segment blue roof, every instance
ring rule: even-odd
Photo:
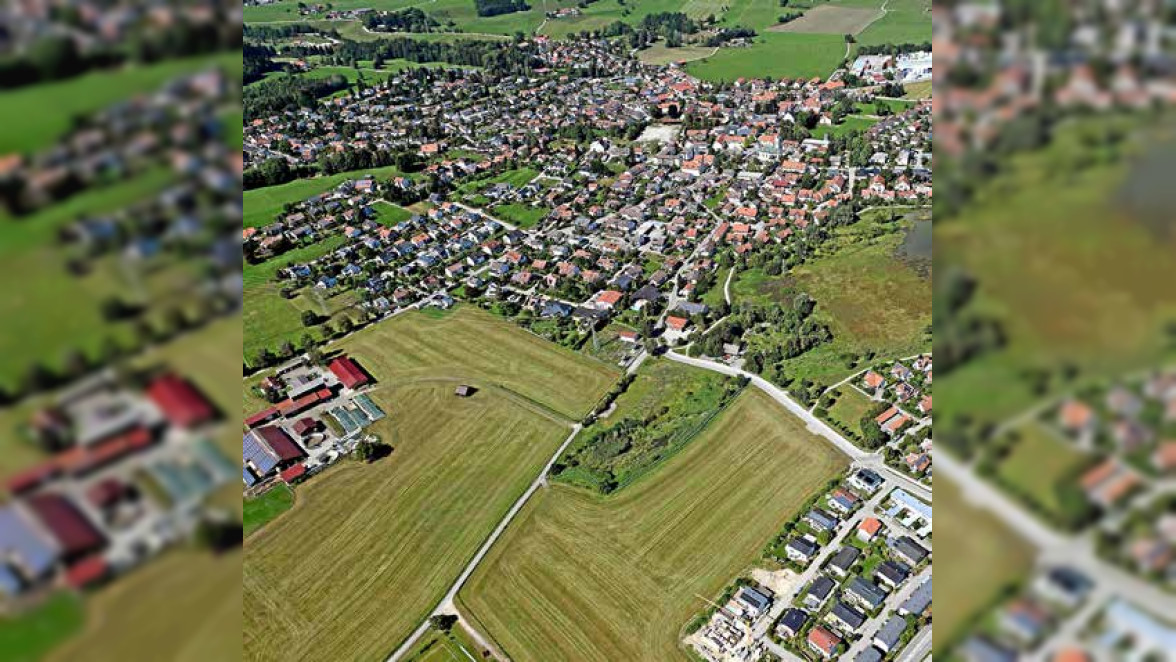
[[[243,481],[247,487],[251,487],[256,484],[256,480],[248,468],[244,467],[243,466],[242,471]]]
[[[276,456],[270,453],[269,449],[262,444],[258,442],[256,435],[250,434],[245,434],[243,438],[243,463],[252,462],[258,471],[262,474],[267,474],[273,470],[278,464],[278,460]]]
[[[374,422],[385,417],[385,413],[365,394],[361,394],[355,398],[355,402],[367,417],[369,419]]]
[[[0,556],[12,554],[35,576],[40,576],[49,570],[57,560],[57,553],[55,547],[38,533],[12,506],[0,508]]]
[[[0,565],[0,592],[12,596],[16,596],[22,592],[23,583],[13,570],[6,565]]]

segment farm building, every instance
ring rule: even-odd
[[[251,486],[263,478],[305,457],[305,452],[281,429],[270,425],[251,430],[243,436],[243,479],[247,486]]]
[[[34,584],[46,577],[52,570],[57,560],[57,548],[50,539],[46,536],[15,506],[0,507],[0,592],[12,596],[22,593],[29,585]]]
[[[210,421],[215,415],[215,410],[211,404],[190,382],[173,374],[166,374],[153,381],[148,387],[146,392],[172,424],[182,427],[189,428]]]
[[[47,493],[43,493],[28,498],[26,504],[36,519],[52,537],[63,559],[67,562],[78,560],[104,547],[105,539],[99,531],[81,512],[72,502],[62,495]]]
[[[331,361],[328,365],[328,369],[337,377],[344,387],[353,389],[370,383],[371,379],[367,374],[355,361],[348,357],[344,356],[340,356]]]
[[[473,394],[474,388],[468,385],[459,385],[455,391],[455,395],[461,397],[468,397]]]

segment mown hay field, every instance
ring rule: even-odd
[[[536,495],[483,562],[458,597],[464,613],[513,660],[689,660],[679,643],[686,623],[729,582],[759,559],[764,544],[807,498],[845,467],[847,461],[761,392],[748,390],[693,442],[656,472],[606,498],[583,490],[554,484]]]

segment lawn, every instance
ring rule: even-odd
[[[799,18],[771,28],[772,32],[832,34],[836,35],[855,34],[860,32],[882,15],[877,8],[863,7],[849,7],[826,4],[808,10]],[[786,8],[781,11],[790,11]]]
[[[494,217],[522,228],[529,228],[533,227],[543,220],[551,210],[549,208],[540,206],[536,207],[527,204],[511,203],[493,208],[490,212]]]
[[[513,660],[692,660],[679,644],[683,626],[738,574],[759,560],[763,545],[807,498],[845,467],[846,460],[761,392],[749,389],[692,444],[657,471],[610,497],[556,484],[535,495],[458,595],[464,613]]]
[[[0,153],[29,152],[45,148],[69,129],[74,117],[103,109],[136,94],[152,92],[176,76],[205,69],[211,66],[220,66],[239,81],[242,69],[241,51],[211,56],[200,56],[166,61],[148,66],[132,66],[119,70],[97,71],[64,81],[35,85],[4,93],[4,102],[0,108]]]
[[[378,204],[372,206],[377,215],[375,221],[383,225],[392,226],[408,220],[413,216],[413,212],[394,204],[382,201]]]
[[[301,202],[315,195],[331,190],[346,180],[357,179],[370,175],[382,179],[390,179],[404,174],[394,166],[388,166],[380,168],[347,172],[326,176],[297,180],[279,185],[248,190],[244,192],[244,206],[245,210],[244,227],[260,227],[273,222],[278,214],[282,213],[285,204]]]
[[[772,77],[776,78],[827,77],[844,58],[846,46],[842,35],[833,35],[765,32],[758,35],[753,46],[722,48],[716,55],[687,63],[686,70],[691,74],[703,80],[716,81],[732,81],[741,77],[755,78]]]
[[[1015,429],[1020,438],[1015,443],[1011,452],[1000,465],[999,472],[1002,478],[1040,505],[1049,513],[1062,515],[1056,488],[1060,481],[1071,476],[1077,468],[1087,462],[1087,456],[1069,444],[1065,443],[1035,420]]]
[[[886,14],[871,24],[855,37],[857,43],[863,45],[898,44],[909,43],[918,44],[931,42],[931,0],[886,0]],[[877,0],[841,0],[843,4],[853,4],[857,2],[871,2],[877,6]]]
[[[1008,587],[1025,579],[1033,564],[1033,549],[989,512],[976,509],[965,501],[956,486],[941,476],[936,478],[935,492],[936,508],[940,510],[935,532],[936,556],[952,560],[941,565],[936,592],[943,597],[935,601],[935,615],[937,624],[933,655],[940,655],[957,643],[962,636],[971,629],[979,617]]]
[[[871,400],[859,391],[847,385],[836,390],[836,403],[828,410],[829,418],[842,424],[852,431],[859,431],[861,419],[868,413],[874,404]]]
[[[298,503],[291,512],[250,538],[246,545],[244,650],[248,659],[381,659],[398,646],[426,617],[508,509],[534,479],[568,432],[567,428],[489,389],[466,399],[455,398],[450,383],[398,383],[373,392],[373,397],[390,416],[369,429],[395,448],[391,455],[371,465],[350,463],[332,469],[300,486]]]
[[[904,86],[905,93],[904,98],[911,99],[923,99],[930,98],[932,94],[932,81],[929,80],[920,82],[911,83]]]
[[[280,484],[259,496],[244,500],[243,505],[243,513],[244,535],[247,537],[255,531],[263,527],[282,513],[290,509],[294,503],[294,495],[292,490],[284,484]]]
[[[61,641],[82,628],[84,611],[81,601],[74,595],[61,592],[35,608],[16,617],[0,617],[0,649],[6,662],[36,662],[43,659]]]
[[[638,58],[646,64],[663,65],[680,62],[687,62],[714,55],[717,51],[714,47],[692,46],[687,46],[672,48],[666,46],[664,41],[660,41],[645,49],[639,51]]]
[[[828,126],[819,126],[814,129],[813,136],[817,138],[824,139],[833,137],[844,136],[852,132],[864,132],[881,120],[855,116],[848,116],[839,124]]]
[[[357,333],[336,347],[356,357],[373,376],[386,383],[439,380],[506,389],[517,399],[537,404],[566,418],[579,419],[593,407],[621,374],[617,368],[546,341],[475,307],[462,305],[439,318],[415,310]]]

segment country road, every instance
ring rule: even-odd
[[[547,475],[553,465],[582,429],[581,424],[572,425],[572,431],[552,456],[539,475],[506,514],[492,533],[468,564],[441,601],[430,615],[457,613],[455,602],[456,596],[480,563],[514,518],[536,491],[546,485]],[[404,643],[387,658],[387,662],[395,662],[407,654],[419,639],[431,627],[427,618]]]

